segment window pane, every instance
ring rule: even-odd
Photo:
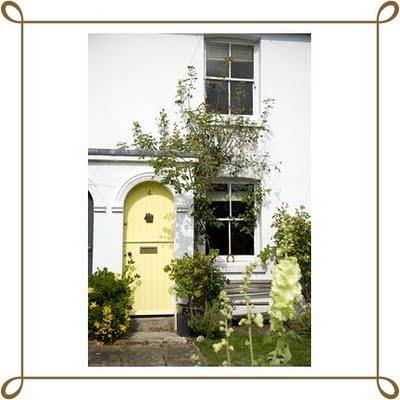
[[[234,114],[253,115],[253,82],[230,82],[231,88],[231,113]]]
[[[232,45],[231,52],[231,56],[234,62],[235,61],[253,61],[253,46],[245,45]]]
[[[229,200],[228,184],[214,184],[212,190],[208,192],[208,196],[211,200],[215,201],[222,200]]]
[[[218,113],[227,114],[228,112],[228,81],[210,80],[206,80],[206,104],[209,111],[220,112]]]
[[[239,201],[232,201],[232,217],[238,217],[242,216],[245,210],[245,205],[243,202]]]
[[[236,78],[253,79],[254,75],[253,50],[253,46],[246,46],[232,45],[231,55],[232,59],[231,70],[231,77]]]
[[[233,184],[231,185],[232,207],[232,216],[235,217],[239,217],[243,214],[245,210],[245,206],[241,199],[251,191],[252,191],[254,187],[253,184]]]
[[[231,77],[234,78],[253,79],[254,74],[253,73],[253,63],[245,62],[235,62],[233,61],[231,65]]]
[[[221,222],[221,227],[216,227],[210,226],[206,228],[206,233],[208,240],[206,240],[206,253],[208,254],[211,249],[218,249],[220,255],[227,255],[229,250],[228,249],[228,235],[229,235],[228,231],[229,223],[226,221]]]
[[[213,214],[216,218],[228,218],[229,216],[229,202],[227,201],[214,201],[216,202],[212,202]]]
[[[229,51],[229,45],[226,44],[208,43],[206,45],[206,75],[209,76],[223,77],[227,77],[229,73],[229,65],[228,61]]]
[[[214,214],[216,218],[225,218],[229,217],[229,199],[228,184],[217,184],[213,186],[213,190],[208,193],[208,197],[212,200],[212,206],[214,210]]]
[[[229,71],[229,65],[228,63],[224,61],[214,60],[207,60],[206,65],[206,74],[207,76],[218,77],[228,77]]]
[[[232,183],[234,184],[231,184],[232,199],[240,199],[245,195],[251,190],[253,190],[253,186],[254,187],[252,183],[248,184]]]
[[[243,227],[243,222],[237,221],[231,223],[231,253],[235,255],[254,255],[254,235],[252,234],[241,232],[241,228]]]
[[[228,57],[229,57],[229,46],[228,44],[220,43],[213,43],[210,42],[206,43],[206,55],[207,59],[216,59],[223,60]]]

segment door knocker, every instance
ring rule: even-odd
[[[152,216],[154,215],[150,213],[146,213],[144,218],[147,223],[153,223],[154,216]]]

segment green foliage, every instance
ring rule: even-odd
[[[267,344],[275,342],[274,349],[267,354],[267,361],[269,365],[274,366],[279,366],[288,365],[292,358],[292,353],[290,349],[290,344],[291,340],[295,340],[297,338],[296,334],[292,331],[278,333],[271,330],[264,339],[264,343]]]
[[[302,308],[295,318],[294,318],[288,322],[288,328],[295,332],[297,334],[306,337],[311,337],[311,305],[306,303]]]
[[[311,366],[311,339],[306,337],[301,337],[290,335],[285,339],[290,349],[292,358],[285,366]],[[256,328],[253,332],[253,344],[254,352],[257,356],[257,362],[258,366],[272,366],[268,360],[268,354],[275,349],[278,338],[278,336],[267,333],[267,341],[265,329]],[[231,360],[231,366],[250,366],[249,351],[243,344],[247,338],[247,330],[240,328],[236,328],[230,339],[230,344],[236,349],[230,354]],[[206,339],[196,344],[206,359],[208,366],[220,366],[226,358],[226,356],[223,351],[217,353],[214,351],[213,344],[217,344],[219,340]]]
[[[250,117],[243,115],[224,115],[209,109],[204,103],[194,106],[192,101],[197,79],[197,74],[193,66],[189,66],[186,78],[178,81],[176,98],[175,102],[178,109],[178,122],[171,122],[165,110],[161,110],[158,119],[158,135],[144,132],[137,120],[133,124],[133,144],[119,143],[120,147],[127,148],[131,146],[152,151],[155,155],[148,161],[164,184],[171,185],[177,193],[192,192],[194,197],[193,215],[195,222],[195,243],[200,243],[204,237],[207,225],[218,224],[211,210],[207,194],[220,176],[236,177],[251,174],[257,182],[266,173],[279,166],[271,164],[268,153],[257,150],[257,143],[270,133],[267,122],[273,105],[273,99],[268,99],[263,102],[264,107],[257,122]],[[253,195],[243,216],[244,224],[249,231],[253,231],[258,208],[266,191],[259,189],[257,195]]]
[[[135,261],[133,260],[132,256],[128,254],[128,259],[127,264],[124,265],[123,269],[122,276],[128,283],[131,290],[131,293],[129,301],[132,306],[134,303],[134,298],[137,287],[141,284],[140,276],[137,272],[137,269],[135,265]]]
[[[276,260],[278,262],[286,257],[296,257],[301,270],[301,278],[300,282],[302,287],[302,293],[306,302],[311,303],[311,226],[310,215],[304,210],[304,206],[300,206],[300,209],[296,209],[294,216],[287,211],[288,205],[284,204],[273,214],[273,222],[271,226],[276,229],[273,239],[275,243],[275,247],[267,246],[258,256],[263,262]]]
[[[218,268],[214,264],[215,259],[218,255],[218,251],[212,251],[207,256],[195,250],[193,256],[186,254],[181,258],[173,260],[170,264],[164,267],[164,271],[168,274],[170,279],[175,282],[175,289],[176,293],[179,297],[188,299],[188,302],[191,313],[196,312],[203,312],[207,303],[212,303],[217,297],[227,282],[227,280]]]
[[[187,323],[193,335],[196,336],[202,335],[206,338],[212,339],[221,337],[220,325],[219,322],[221,317],[220,310],[220,305],[218,301],[215,301],[211,304],[206,304],[204,312],[199,314],[195,313],[188,318]]]
[[[105,342],[112,342],[125,333],[129,325],[129,311],[132,307],[130,302],[131,292],[130,284],[133,283],[131,279],[122,278],[105,268],[89,276],[88,283],[88,333],[90,339],[96,339]]]

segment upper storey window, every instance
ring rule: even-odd
[[[254,45],[213,42],[206,42],[206,104],[210,110],[224,114],[249,115],[253,115],[254,69]]]

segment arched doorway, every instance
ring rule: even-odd
[[[93,234],[94,216],[94,212],[93,199],[89,191],[88,193],[88,275],[91,275],[93,271]]]
[[[174,257],[174,230],[175,222],[173,194],[162,184],[155,182],[143,182],[132,189],[126,197],[124,205],[124,262],[127,263],[129,256],[133,259],[138,272],[141,277],[141,285],[136,289],[133,311],[136,315],[174,314],[174,297],[172,293],[172,283],[163,269]]]

